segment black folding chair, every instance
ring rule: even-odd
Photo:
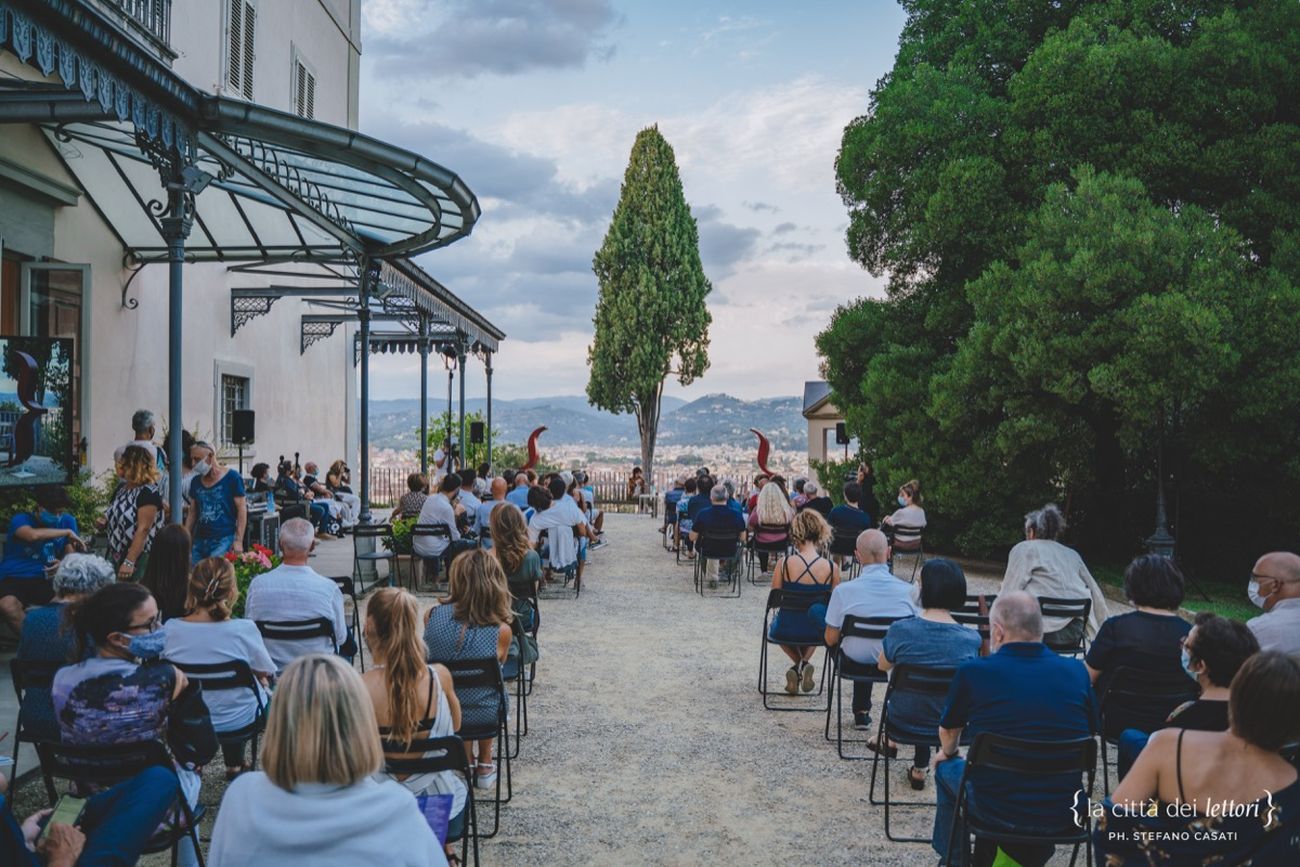
[[[997,595],[966,595],[966,601],[962,609],[950,611],[951,615],[957,623],[973,628],[979,633],[981,640],[981,654],[987,654],[991,634],[990,619],[989,613]]]
[[[871,758],[866,755],[845,755],[844,744],[866,744],[866,739],[844,740],[842,704],[845,683],[887,683],[889,678],[875,663],[863,663],[846,656],[842,651],[845,639],[852,638],[865,639],[882,642],[892,623],[902,618],[889,616],[864,617],[846,615],[841,626],[839,645],[829,655],[832,661],[831,688],[834,694],[834,712],[831,701],[827,702],[824,736],[827,741],[835,740],[839,758],[853,760]],[[832,714],[835,718],[835,735],[833,740],[830,733]]]
[[[824,709],[820,703],[812,706],[772,706],[768,697],[779,693],[768,689],[768,661],[769,645],[800,647],[825,647],[824,636],[819,636],[816,641],[796,642],[785,640],[774,640],[769,637],[769,629],[772,612],[778,610],[794,613],[806,613],[813,606],[819,603],[825,605],[829,603],[831,592],[829,588],[822,592],[790,592],[775,588],[770,590],[764,612],[758,681],[758,690],[762,697],[764,708],[772,711],[821,713]],[[818,691],[804,695],[813,698],[819,698],[824,694],[827,679],[826,664],[827,654],[823,654],[823,662]],[[826,701],[829,706],[830,697],[827,693]]]
[[[513,600],[526,600],[531,604],[533,611],[533,620],[531,628],[526,631],[536,641],[540,629],[541,613],[537,586],[539,582],[520,582],[507,584]],[[537,662],[529,663],[525,686],[525,695],[531,695],[536,675]]]
[[[365,651],[364,642],[361,638],[362,632],[359,612],[360,608],[353,580],[350,576],[334,576],[329,579],[335,582],[344,598],[350,602],[351,608],[351,615],[352,633],[357,645],[357,655],[360,665],[360,672],[365,673],[364,659]]]
[[[552,565],[549,553],[543,557],[543,570],[553,575],[558,573],[562,577],[558,593],[553,579],[542,588],[547,598],[565,598],[571,582],[573,586],[573,599],[580,597],[581,583],[577,573],[578,564],[576,560],[571,569],[558,569]],[[549,529],[541,529],[539,533],[538,541],[536,546],[539,552],[545,547],[549,547]],[[580,541],[581,537],[578,527],[574,525],[570,531],[574,539]],[[575,549],[581,548],[579,544]],[[580,549],[578,555],[580,557]]]
[[[891,829],[891,807],[934,807],[934,801],[894,800],[891,794],[891,758],[884,746],[891,741],[901,746],[928,746],[934,749],[941,748],[938,736],[939,719],[907,720],[912,731],[922,730],[933,733],[923,739],[903,732],[890,714],[890,702],[897,695],[907,695],[936,699],[941,704],[948,694],[956,669],[899,664],[891,670],[876,741],[882,746],[873,755],[868,801],[873,805],[884,805],[884,825],[887,839],[897,842],[931,842],[931,837],[895,837]],[[876,799],[876,782],[878,769],[883,760],[884,767],[883,801]]]
[[[169,660],[192,680],[200,682],[204,694],[222,691],[247,690],[251,692],[256,703],[255,718],[249,725],[233,730],[216,732],[219,743],[224,747],[241,745],[251,740],[251,755],[252,769],[256,771],[258,756],[258,745],[266,724],[266,706],[255,676],[246,662],[238,660],[215,663],[186,663]]]
[[[12,778],[18,779],[17,766],[18,754],[21,743],[37,743],[42,739],[35,733],[30,731],[24,724],[24,705],[27,691],[31,689],[51,690],[53,678],[58,670],[67,663],[39,660],[23,660],[15,658],[10,661],[10,668],[14,691],[18,702],[18,713],[14,732]],[[51,719],[53,722],[53,710],[51,706]]]
[[[495,697],[497,710],[495,723],[482,726],[470,726],[463,721],[458,733],[462,740],[468,742],[495,738],[495,761],[498,765],[491,833],[480,833],[480,839],[490,839],[499,832],[501,807],[512,799],[513,794],[507,713],[508,699],[499,662],[495,657],[478,659],[456,660],[429,660],[444,665],[452,675],[454,688],[464,704],[467,692],[477,689],[490,689]],[[503,777],[505,782],[505,798],[501,797]]]
[[[330,641],[334,653],[339,652],[332,622],[327,618],[321,618],[293,621],[254,621],[264,640],[274,640],[283,642],[306,641],[323,637]],[[295,655],[304,655],[311,652],[319,652],[316,647]],[[361,640],[359,635],[353,635],[358,644]]]
[[[856,557],[856,543],[857,535],[846,532],[841,529],[835,528],[833,534],[829,549],[831,555],[844,572],[844,580],[853,580],[861,572],[861,566]]]
[[[381,562],[388,562],[387,586],[393,586],[395,577],[400,584],[399,562],[391,524],[364,524],[358,523],[352,530],[354,545],[354,576],[362,594],[379,585],[380,579],[377,565]],[[362,562],[373,564],[375,571],[375,580],[367,587],[362,576]],[[360,539],[373,539],[373,551],[360,551]]]
[[[1071,821],[1056,832],[1040,834],[1010,831],[984,826],[970,816],[967,806],[966,790],[968,781],[982,770],[998,770],[1024,777],[1079,775],[1086,778],[1086,793],[1090,795],[1094,785],[1097,748],[1096,741],[1091,737],[1054,741],[1025,740],[984,732],[977,735],[967,755],[965,767],[958,787],[953,826],[950,830],[946,864],[969,863],[973,839],[986,839],[1000,844],[1049,845],[1073,845],[1072,866],[1077,859],[1079,844],[1086,846],[1086,864],[1091,864],[1091,820],[1081,822],[1082,828]],[[966,854],[964,859],[955,859],[959,842]]]
[[[706,595],[706,584],[713,584],[709,589],[715,589],[718,584],[730,585],[731,590],[725,594],[712,594],[721,598],[740,598],[742,585],[740,574],[742,567],[742,546],[739,533],[734,531],[705,530],[698,533],[696,544],[696,555],[694,571],[694,581],[695,589],[702,597]],[[707,576],[710,561],[718,563],[718,576],[710,582]],[[729,566],[729,577],[724,578],[723,571],[725,566]],[[727,552],[719,554],[712,551]]]
[[[411,527],[411,536],[413,544],[416,538],[435,539],[441,539],[445,541],[444,552],[450,544],[452,537],[450,529],[446,523],[437,523],[425,524],[417,523]],[[436,557],[426,557],[413,554],[413,558],[419,556],[421,567],[421,578],[427,578],[432,574],[432,582],[435,587],[440,583],[438,579],[440,574],[445,570],[449,575],[449,565],[445,561],[445,553]],[[415,584],[414,577],[412,577],[412,590]]]
[[[1076,599],[1045,597],[1039,597],[1038,600],[1043,617],[1065,618],[1071,620],[1081,620],[1083,628],[1077,641],[1069,644],[1058,644],[1048,643],[1048,647],[1060,655],[1077,656],[1085,653],[1087,627],[1092,605],[1092,598],[1080,598]]]
[[[894,566],[896,558],[900,554],[911,556],[913,560],[913,566],[907,580],[913,582],[918,571],[923,564],[925,557],[923,545],[923,528],[891,524],[893,531],[891,541],[891,552],[889,562],[890,571],[897,575]]]
[[[759,524],[756,528],[749,545],[749,579],[751,584],[758,586],[763,583],[758,569],[760,553],[767,553],[769,563],[788,555],[790,546],[789,530],[788,526],[767,526]],[[777,531],[783,534],[781,538],[770,541],[761,541],[757,538],[759,533],[776,533]]]
[[[501,665],[502,681],[514,687],[515,708],[514,745],[509,757],[513,759],[518,757],[521,747],[522,737],[528,734],[527,688],[528,674],[522,662],[525,646],[525,631],[516,613],[511,623],[512,641],[516,649],[516,655],[508,657],[505,663]]]
[[[1101,749],[1104,791],[1110,793],[1108,745],[1117,747],[1122,731],[1135,729],[1149,734],[1165,726],[1170,713],[1182,704],[1198,697],[1197,685],[1180,671],[1159,671],[1160,665],[1155,659],[1150,667],[1120,666],[1111,674],[1105,675],[1107,682],[1099,702],[1101,722]]]
[[[82,786],[107,787],[133,778],[148,768],[159,766],[175,773],[174,765],[166,747],[159,740],[86,746],[76,746],[62,743],[38,742],[35,747],[40,758],[43,778],[52,805],[58,800],[54,779],[63,779]],[[191,838],[200,865],[205,864],[197,827],[205,812],[202,804],[191,810],[177,776],[176,806],[171,814],[172,820],[152,838],[143,850],[144,855],[171,850],[171,864],[175,867],[179,855],[178,846],[187,837]]]
[[[673,541],[677,526],[677,516],[676,503],[669,503],[665,500],[662,540],[662,546],[667,551],[673,548]]]
[[[461,775],[466,781],[467,794],[464,809],[465,822],[464,831],[459,838],[448,837],[448,842],[461,841],[461,864],[467,863],[470,840],[473,848],[473,865],[479,865],[479,836],[473,782],[462,738],[455,735],[435,738],[417,736],[409,743],[387,740],[388,730],[380,726],[381,744],[385,757],[385,772],[390,775],[412,775],[438,773],[450,771]]]
[[[490,548],[491,536],[490,525],[484,524],[478,529],[477,540],[477,544],[479,548]]]

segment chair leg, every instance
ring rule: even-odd
[[[1101,744],[1101,755],[1103,771],[1103,779],[1104,793],[1108,795],[1111,791],[1109,781],[1109,772],[1108,743],[1107,739],[1104,735],[1100,738]]]

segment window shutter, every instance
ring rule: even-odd
[[[228,71],[228,83],[233,92],[241,92],[243,65],[242,61],[243,57],[242,47],[243,43],[243,6],[244,0],[229,0],[230,18],[229,22]]]
[[[256,12],[253,4],[242,0],[231,0],[236,5],[243,3],[244,7],[244,20],[242,65],[243,71],[242,93],[245,99],[253,100],[253,69],[255,38],[255,26]]]
[[[295,60],[294,99],[294,107],[297,114],[302,117],[310,119],[314,118],[315,77],[301,60]]]
[[[307,78],[306,99],[306,110],[305,117],[309,118],[314,118],[314,102],[315,80],[314,76],[309,72],[306,77]]]

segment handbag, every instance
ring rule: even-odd
[[[209,709],[203,699],[201,683],[191,678],[181,693],[171,703],[168,715],[167,743],[177,764],[190,770],[195,770],[209,762],[219,750],[219,742],[211,720]]]

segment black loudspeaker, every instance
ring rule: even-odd
[[[847,445],[850,443],[850,439],[845,422],[838,422],[836,425],[836,445]]]
[[[254,433],[255,427],[255,412],[250,409],[234,409],[232,420],[232,445],[244,445],[253,444],[255,437]]]
[[[482,444],[485,439],[485,423],[473,420],[470,424],[470,441],[474,444]]]

